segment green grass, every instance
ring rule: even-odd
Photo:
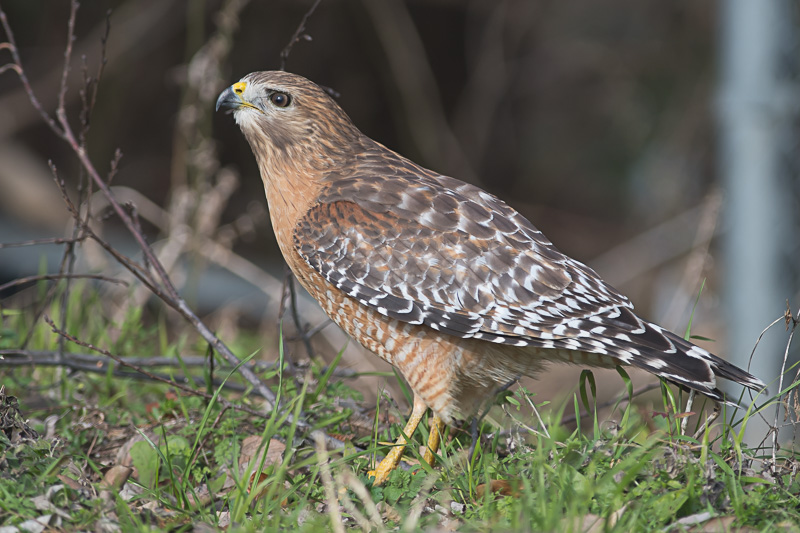
[[[0,367],[0,379],[7,395],[19,397],[22,418],[6,418],[0,436],[0,524],[15,525],[49,514],[52,528],[83,531],[112,523],[125,531],[189,530],[200,522],[216,529],[222,519],[231,531],[300,530],[384,530],[421,531],[449,528],[465,531],[692,531],[692,522],[721,517],[724,530],[798,531],[800,485],[794,473],[795,457],[787,450],[781,457],[784,473],[773,478],[762,473],[762,451],[749,450],[742,442],[743,430],[754,410],[728,411],[695,438],[680,435],[682,396],[665,387],[657,412],[621,401],[607,418],[595,406],[596,385],[591,371],[582,373],[573,399],[562,405],[549,405],[518,385],[500,396],[480,427],[481,439],[473,457],[466,457],[471,441],[468,425],[450,428],[434,469],[418,466],[393,472],[385,486],[373,487],[367,474],[376,454],[385,454],[401,427],[377,423],[358,434],[351,425],[352,405],[369,412],[356,391],[334,376],[338,356],[328,368],[313,362],[303,376],[285,374],[281,349],[278,364],[260,373],[283,400],[283,409],[274,408],[259,416],[222,407],[220,398],[258,410],[264,406],[257,396],[210,385],[208,371],[175,364],[174,372],[204,375],[213,399],[190,396],[162,384],[116,377],[111,373],[72,373],[54,367]],[[67,307],[67,330],[80,338],[123,355],[204,353],[206,348],[188,333],[168,334],[164,319],[149,319],[139,311],[130,311],[121,324],[110,324],[97,295],[79,287],[71,293]],[[59,340],[41,320],[34,323],[30,309],[3,309],[0,315],[0,347],[13,348],[30,335],[29,349],[55,350]],[[289,413],[332,435],[351,435],[344,449],[320,454],[311,433],[286,420]],[[257,336],[245,335],[231,346],[246,359],[275,351],[272,346],[259,346]],[[136,471],[125,484],[109,485],[109,467],[127,461]],[[419,460],[418,446],[428,437],[425,422],[405,454],[411,463]],[[233,368],[222,369],[218,360],[217,380],[244,385]],[[51,438],[19,438],[24,419],[42,436],[50,431]],[[240,467],[247,439],[260,445]],[[629,377],[621,370],[623,389],[633,391]],[[60,324],[57,304],[45,312]],[[3,413],[14,413],[13,402],[8,398]],[[564,424],[565,415],[575,415],[578,424]],[[87,352],[67,342],[67,351]]]

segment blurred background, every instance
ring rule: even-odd
[[[586,263],[633,300],[639,314],[682,334],[692,319],[692,333],[714,340],[700,345],[745,367],[761,331],[791,307],[800,307],[798,216],[798,102],[798,1],[594,0],[459,1],[455,0],[323,0],[290,53],[285,67],[341,94],[337,100],[364,133],[425,166],[478,185],[508,201],[542,230],[562,251]],[[107,57],[88,136],[89,154],[99,170],[107,170],[117,148],[124,153],[112,182],[119,197],[136,206],[148,234],[192,304],[223,334],[245,327],[263,332],[265,359],[275,353],[276,318],[283,272],[254,158],[232,118],[212,109],[218,92],[251,71],[280,68],[280,55],[312,1],[121,0],[84,2],[78,15],[66,111],[76,124],[80,119],[82,56],[94,76],[101,53],[107,13],[111,9]],[[0,243],[64,235],[71,223],[46,162],[52,159],[71,191],[77,191],[80,173],[68,146],[51,132],[31,106],[13,71],[0,76]],[[70,4],[51,0],[4,0],[2,6],[15,33],[26,72],[46,110],[55,110]],[[63,251],[54,246],[0,249],[0,283],[47,268],[56,271]],[[781,321],[759,345],[752,371],[767,382],[777,377],[788,338]],[[133,244],[97,199],[91,204],[96,223],[116,246],[135,254]],[[530,387],[547,398],[577,384],[578,369],[566,369]],[[313,339],[320,357],[331,358],[346,340],[332,325]],[[81,259],[86,270],[99,271],[114,267],[107,257],[87,244]],[[381,362],[351,346],[345,360],[351,368],[385,369]],[[316,305],[303,299],[300,317],[309,328],[325,324]],[[623,388],[613,371],[599,391],[609,397]],[[368,398],[383,382],[376,378],[362,384]],[[307,356],[300,344],[292,347],[297,358]],[[25,291],[12,296],[25,302]]]

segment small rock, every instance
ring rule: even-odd
[[[450,505],[451,511],[455,514],[462,514],[465,512],[466,508],[466,504],[454,501],[450,503]]]

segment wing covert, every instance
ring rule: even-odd
[[[333,285],[383,315],[414,324],[425,324],[438,331],[462,337],[473,337],[506,344],[577,348],[574,339],[590,317],[631,305],[626,299],[605,283],[590,268],[561,254],[526,218],[492,195],[455,179],[433,175],[406,177],[396,170],[390,177],[356,176],[336,180],[323,192],[317,205],[300,220],[294,231],[295,248],[305,261]]]

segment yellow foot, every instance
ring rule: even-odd
[[[390,453],[379,463],[375,469],[368,472],[368,475],[375,478],[373,485],[378,486],[384,483],[388,478],[392,470],[394,470],[398,465],[405,447],[405,443],[398,443],[398,445],[392,449]]]
[[[368,472],[368,475],[375,478],[373,485],[378,486],[385,482],[388,477],[390,472],[396,468],[399,463],[407,442],[407,437],[410,438],[419,424],[427,408],[423,401],[415,394],[413,407],[411,415],[402,433],[396,442],[396,445],[384,459],[379,463],[375,469]]]
[[[442,435],[446,426],[438,415],[434,415],[433,419],[430,425],[430,431],[426,448],[424,454],[423,459],[428,465],[433,466],[435,462],[435,455],[439,448]]]

